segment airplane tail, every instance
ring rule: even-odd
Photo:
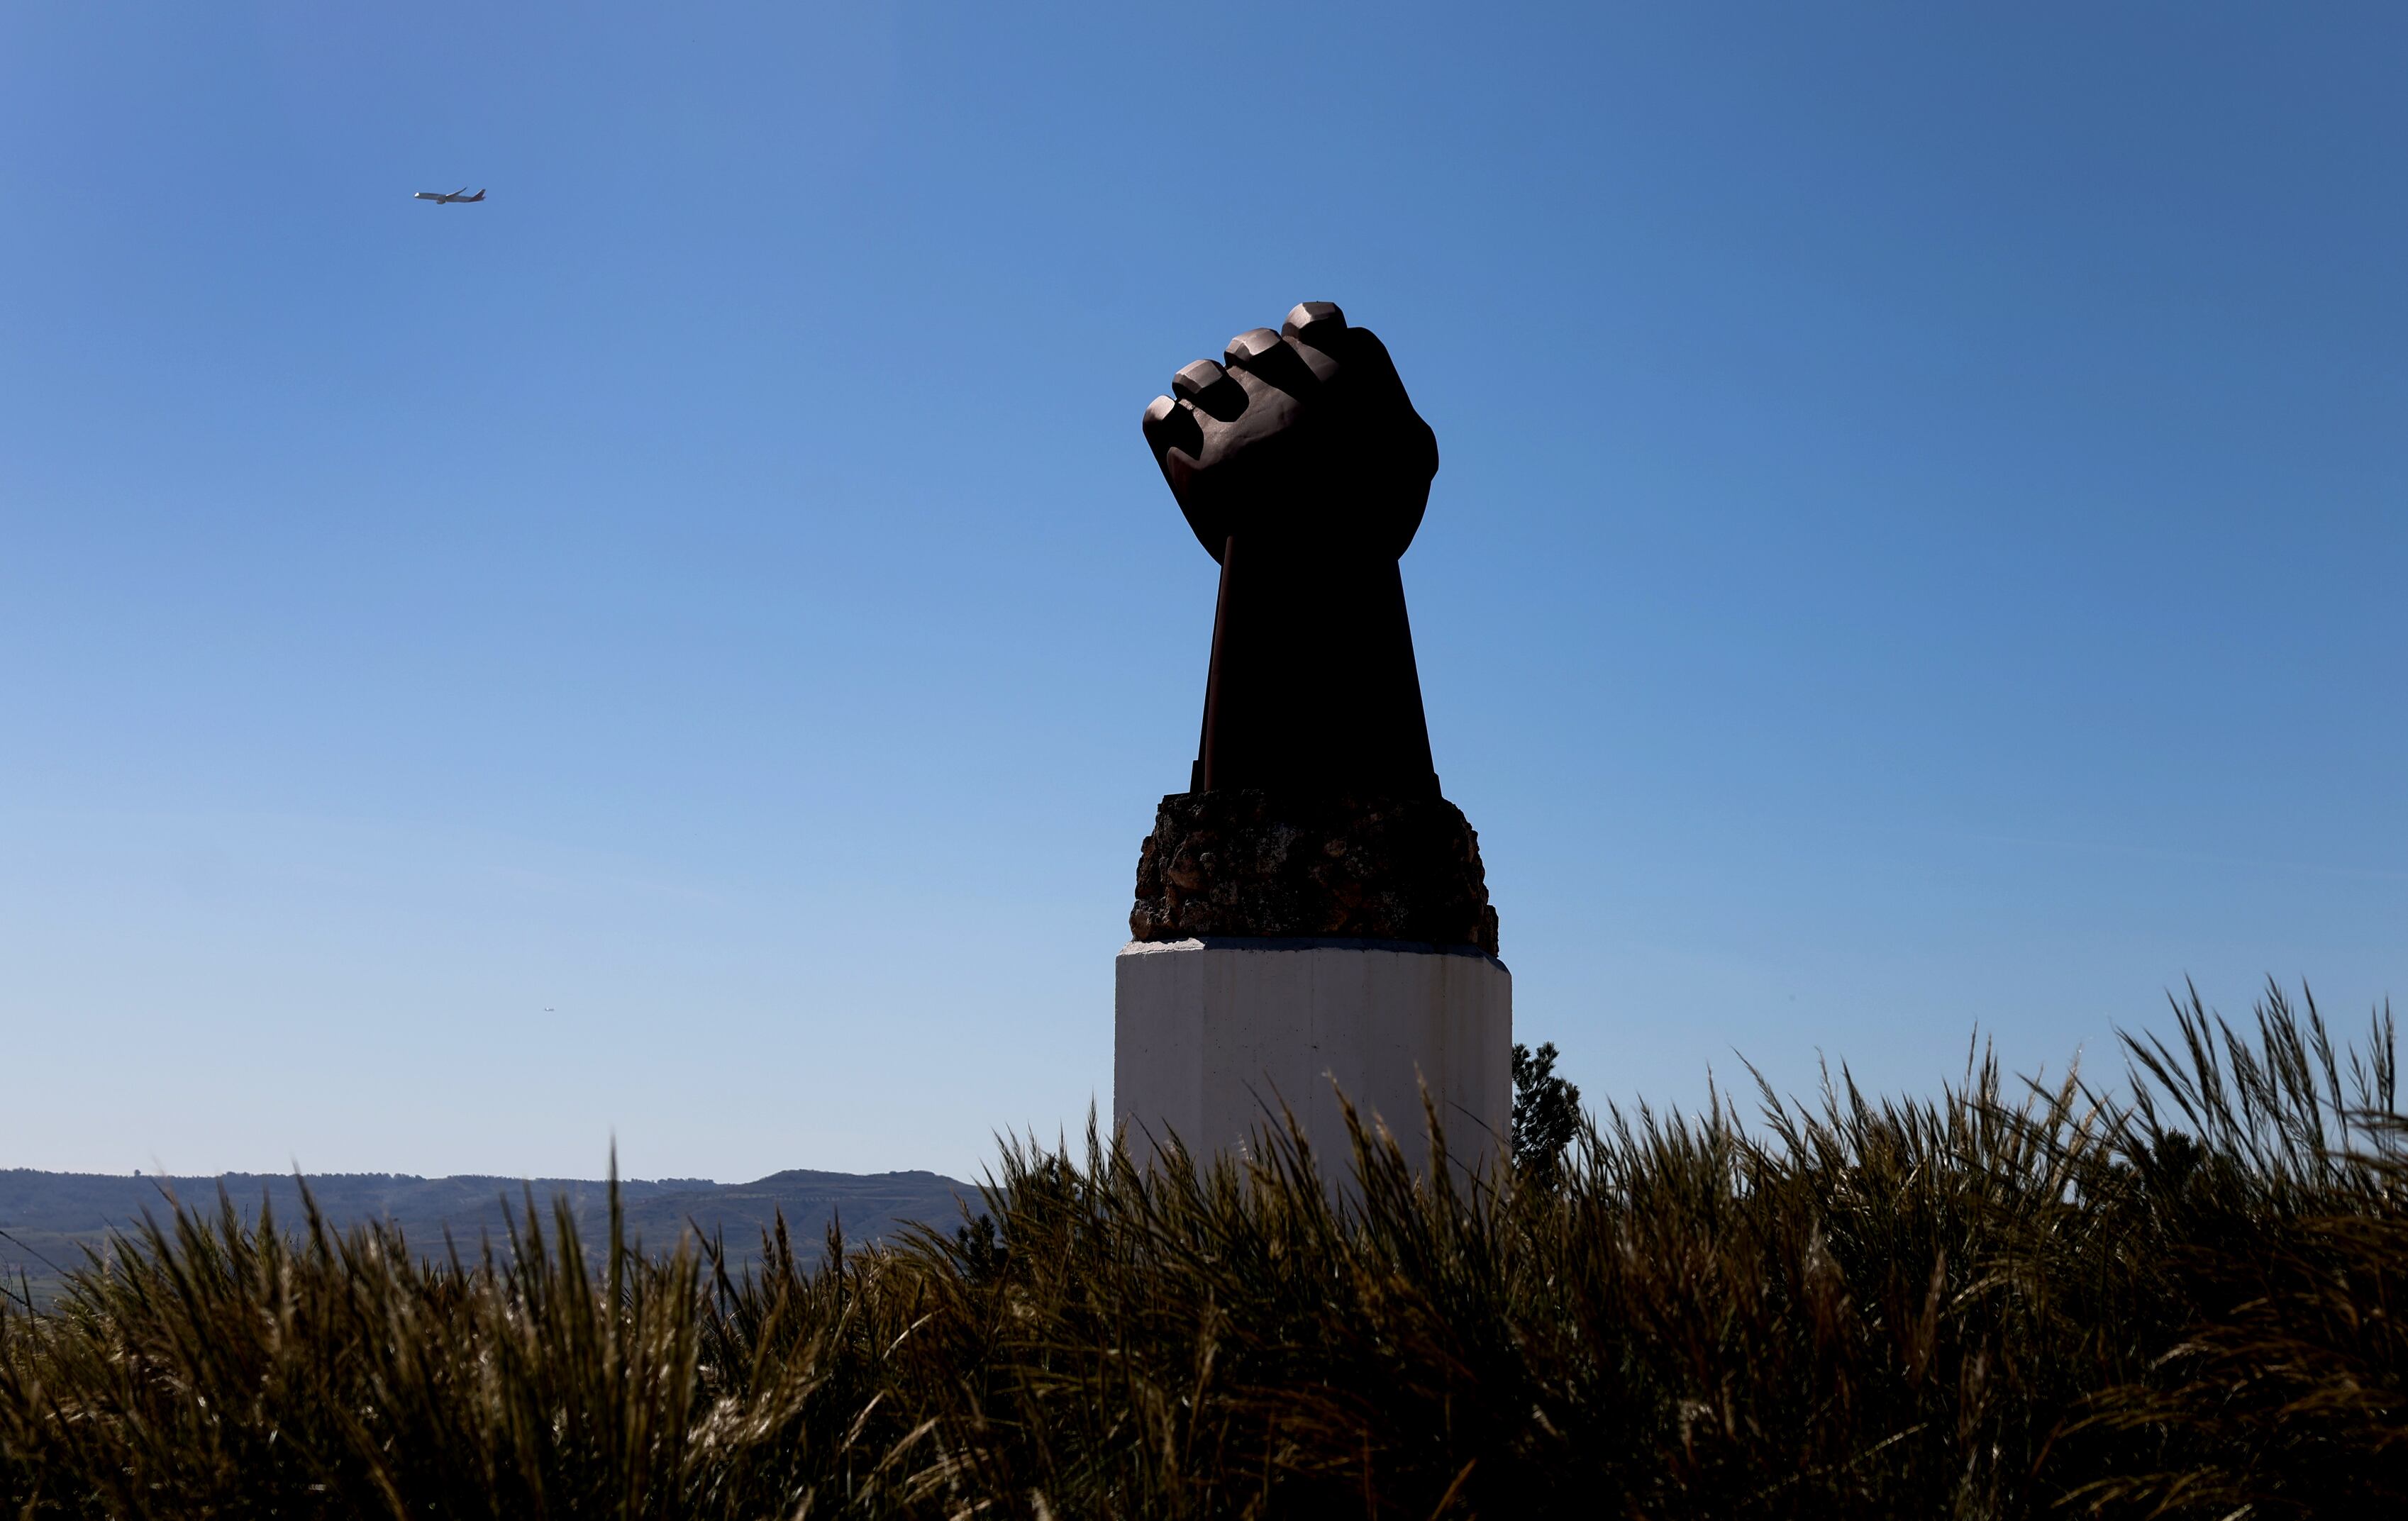
[[[485,189],[480,188],[476,194],[466,198],[471,202],[481,202],[485,197]]]

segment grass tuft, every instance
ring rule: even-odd
[[[154,1222],[87,1260],[52,1313],[0,1307],[0,1506],[8,1515],[545,1516],[1894,1515],[2318,1516],[2408,1507],[2408,1123],[2399,1112],[2389,1010],[2355,1044],[2336,1042],[2314,1003],[2272,989],[2240,1028],[2187,998],[2170,1041],[2128,1038],[2128,1087],[2011,1083],[1982,1052],[1936,1100],[1871,1100],[1842,1071],[1804,1105],[1765,1090],[1756,1125],[1719,1095],[1700,1116],[1611,1110],[1584,1124],[1548,1175],[1417,1177],[1404,1147],[1358,1125],[1339,1190],[1296,1133],[1266,1135],[1249,1160],[1135,1168],[1091,1128],[1082,1148],[1006,1143],[978,1218],[886,1244],[797,1251],[781,1224],[742,1271],[715,1242],[646,1254],[613,1215],[605,1261],[588,1261],[565,1202],[547,1220],[531,1197],[503,1246],[423,1256],[388,1227],[246,1219],[229,1198]]]

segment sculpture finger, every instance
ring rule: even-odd
[[[1412,408],[1403,382],[1384,344],[1370,329],[1348,327],[1332,305],[1325,303],[1305,303],[1292,312],[1289,325],[1299,330],[1288,338],[1324,383],[1328,403],[1349,413],[1367,407],[1379,411]],[[1310,322],[1299,322],[1297,313],[1310,317]]]
[[[1283,334],[1315,347],[1326,347],[1325,340],[1348,328],[1340,307],[1334,303],[1307,301],[1297,304],[1287,315],[1283,326]]]
[[[1192,406],[1184,401],[1158,395],[1147,407],[1143,416],[1142,429],[1158,464],[1165,463],[1168,453],[1174,448],[1182,450],[1191,461],[1201,455],[1202,429]]]
[[[1172,393],[1210,416],[1225,421],[1236,417],[1243,409],[1245,398],[1242,388],[1217,363],[1210,360],[1197,360],[1179,371],[1173,377]]]
[[[1282,326],[1285,341],[1320,382],[1331,380],[1340,365],[1345,335],[1349,332],[1343,314],[1335,304],[1325,302],[1301,302],[1291,309]]]
[[[1269,328],[1257,328],[1230,339],[1224,359],[1229,370],[1255,377],[1293,395],[1301,395],[1315,388],[1321,379],[1298,348]]]

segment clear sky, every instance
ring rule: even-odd
[[[1074,1129],[1110,1098],[1111,967],[1155,798],[1184,785],[1199,713],[1214,582],[1140,442],[1139,413],[1177,366],[1313,297],[1386,337],[1444,460],[1406,577],[1440,773],[1481,832],[1524,1038],[1555,1040],[1588,1099],[1692,1104],[1747,1059],[1799,1088],[1823,1052],[1884,1090],[1936,1090],[1982,1029],[2017,1070],[2101,1062],[2187,978],[2231,1013],[2272,974],[2355,1026],[2408,978],[2408,13],[2395,6],[881,7],[13,5],[0,19],[0,1166],[598,1173],[614,1132],[628,1173],[746,1178],[783,1167],[978,1169],[999,1128]],[[482,206],[411,201],[466,183]]]

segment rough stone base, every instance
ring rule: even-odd
[[[1194,1154],[1242,1151],[1255,1131],[1283,1125],[1282,1103],[1297,1117],[1326,1178],[1340,1179],[1352,1163],[1338,1092],[1386,1125],[1421,1166],[1428,1165],[1423,1085],[1439,1110],[1451,1159],[1471,1173],[1494,1169],[1511,1142],[1511,973],[1491,955],[1433,948],[1303,941],[1188,941],[1128,944],[1117,958],[1113,1114],[1132,1156],[1146,1162],[1174,1135]]]
[[[1352,797],[1227,789],[1167,795],[1140,851],[1130,934],[1139,942],[1175,943],[1195,937],[1341,938],[1420,943],[1498,953],[1498,920],[1488,900],[1476,834],[1456,806],[1440,797]]]

